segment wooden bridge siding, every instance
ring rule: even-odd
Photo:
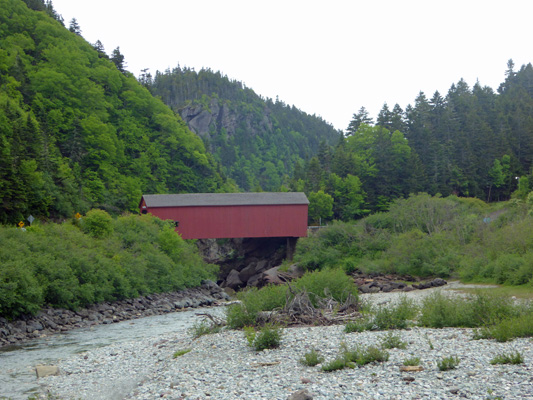
[[[180,207],[149,208],[148,212],[162,219],[168,219],[180,222],[177,229],[184,239],[228,238],[279,237],[307,237],[307,219],[308,205],[296,204],[298,205],[265,205]]]

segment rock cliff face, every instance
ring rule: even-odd
[[[264,273],[269,270],[281,264],[286,255],[286,250],[287,238],[246,238],[244,239],[208,239],[198,240],[197,243],[200,253],[206,262],[212,263],[220,266],[219,283],[221,287],[228,287],[234,290],[248,286],[261,286],[266,282],[263,282]]]
[[[266,107],[262,110],[262,116],[258,119],[250,114],[241,114],[236,110],[229,107],[228,102],[224,102],[216,98],[212,98],[209,103],[208,107],[201,104],[194,104],[182,107],[179,111],[181,117],[188,125],[191,131],[204,138],[214,139],[223,129],[229,137],[234,136],[238,127],[245,129],[252,137],[263,133],[272,131],[272,122],[270,119],[270,110]]]
[[[273,127],[268,107],[263,107],[260,118],[255,114],[247,114],[229,106],[229,103],[215,98],[211,98],[207,107],[205,105],[196,103],[180,108],[179,113],[182,118],[188,125],[189,129],[201,137],[213,140],[223,131],[230,137],[235,136],[237,129],[242,129],[247,132],[250,136],[264,135],[272,131]],[[215,150],[211,147],[210,151]]]
[[[219,164],[221,172],[226,176],[232,178],[243,191],[255,190],[259,187],[266,191],[278,191],[287,174],[289,177],[297,164],[301,165],[307,160],[318,153],[321,143],[331,146],[336,145],[341,133],[319,116],[308,114],[279,100],[265,99],[239,82],[230,80],[219,73],[215,73],[209,70],[195,71],[178,67],[172,71],[157,74],[150,87],[152,94],[158,97],[180,115],[191,131],[203,139],[208,150]]]

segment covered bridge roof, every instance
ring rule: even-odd
[[[252,205],[277,205],[300,204],[310,204],[305,194],[301,192],[261,192],[257,193],[208,193],[186,194],[170,194],[148,195],[142,195],[147,207],[161,207],[214,206],[229,206]]]

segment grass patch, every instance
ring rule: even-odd
[[[406,359],[403,361],[403,365],[406,366],[416,366],[420,365],[420,357],[413,357]]]
[[[480,293],[491,294],[496,296],[507,297],[516,297],[516,298],[529,300],[533,299],[533,286],[530,284],[524,284],[526,285],[514,286],[500,286],[488,288],[474,288],[456,289],[459,291],[464,292],[470,294],[475,294]]]
[[[173,358],[177,358],[186,354],[190,352],[192,349],[188,348],[190,349],[184,349],[176,351],[173,355]]]
[[[381,338],[381,348],[384,349],[393,349],[391,348],[406,349],[407,347],[407,343],[401,340],[401,336],[393,334],[392,332],[389,332]]]
[[[373,326],[372,319],[367,317],[368,318],[362,318],[355,321],[351,321],[346,324],[344,330],[345,333],[362,332],[364,331],[371,330]]]
[[[360,367],[375,362],[384,362],[389,360],[389,353],[386,351],[375,346],[370,346],[365,348],[357,347],[353,349],[349,349],[344,342],[341,346],[341,353],[339,357],[322,366],[322,371],[329,372],[346,368],[351,368]]]
[[[458,357],[456,356],[449,356],[451,357],[446,357],[438,361],[437,360],[437,365],[440,371],[446,371],[454,369],[459,365],[460,361]]]
[[[340,357],[339,357],[323,365],[322,366],[321,370],[325,372],[332,372],[338,370],[340,370],[346,368],[346,362],[344,358]]]
[[[222,329],[222,326],[218,325],[214,323],[210,323],[204,320],[200,322],[195,323],[189,330],[189,332],[194,339],[198,338],[204,335],[219,333]]]
[[[533,312],[529,311],[528,313],[520,316],[505,319],[491,326],[482,327],[474,332],[474,339],[494,339],[499,342],[506,342],[515,338],[526,337],[533,337]]]
[[[523,364],[524,360],[522,354],[517,351],[513,353],[503,353],[498,355],[493,358],[490,362],[492,365],[501,364]]]
[[[346,333],[361,332],[368,330],[379,330],[404,329],[408,327],[409,321],[415,318],[418,312],[418,307],[413,300],[409,299],[405,296],[402,296],[398,302],[392,305],[387,306],[369,307],[368,315],[361,319],[347,323],[344,329]]]
[[[307,353],[300,359],[300,363],[306,366],[315,366],[322,363],[324,359],[320,354],[319,352],[314,349],[313,349]]]
[[[344,345],[343,346],[343,355],[346,362],[348,363],[352,362],[353,363],[360,367],[373,362],[386,362],[389,358],[389,353],[384,350],[374,346],[370,346],[366,348],[357,347],[351,350]]]
[[[438,291],[425,298],[422,305],[421,314],[418,321],[421,326],[436,328],[451,327],[476,327],[492,325],[510,316],[515,316],[520,315],[523,311],[520,306],[515,305],[511,299],[486,293],[477,292],[474,297],[465,299],[454,297],[449,297]]]

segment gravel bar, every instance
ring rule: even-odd
[[[379,345],[386,332],[343,333],[344,326],[304,327],[283,329],[281,348],[256,352],[248,346],[243,332],[230,330],[194,339],[185,331],[101,348],[66,359],[60,363],[61,375],[39,379],[44,391],[64,399],[237,399],[287,399],[296,392],[305,389],[315,399],[533,399],[533,341],[529,338],[500,343],[490,340],[472,340],[472,330],[459,328],[432,329],[416,328],[394,332],[407,344],[407,349],[389,349],[390,356],[387,362],[327,373],[321,371],[320,366],[306,367],[298,361],[312,349],[318,350],[328,362],[338,357],[342,342],[349,347]],[[519,351],[525,360],[523,365],[491,365],[490,362],[497,354]],[[442,372],[437,368],[437,361],[450,356],[459,356],[460,362],[456,369]],[[418,372],[400,372],[404,359],[419,357],[423,370]],[[390,302],[398,298],[398,293],[362,295],[371,302]],[[407,293],[408,297],[420,299],[434,290],[454,291],[439,288]],[[173,358],[176,351],[190,349],[189,353]]]

